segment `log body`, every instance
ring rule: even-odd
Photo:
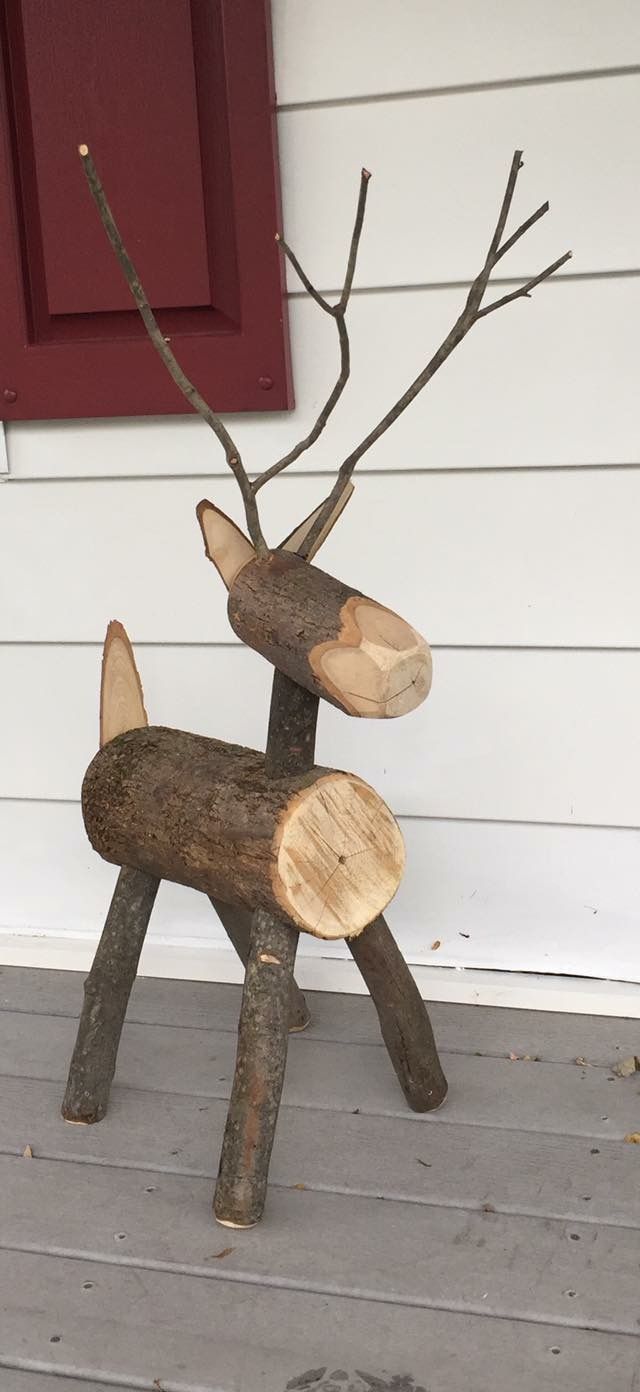
[[[297,683],[351,715],[374,718],[399,716],[417,707],[427,696],[431,682],[431,655],[426,642],[404,619],[293,554],[276,550],[264,558],[257,558],[243,565],[231,584],[228,605],[229,622],[237,635]]]
[[[404,847],[399,827],[379,795],[355,775],[316,767],[305,773],[277,778],[267,776],[263,753],[185,732],[153,726],[123,733],[100,750],[88,768],[82,790],[83,815],[90,842],[104,859],[193,887],[227,903],[251,909],[262,908],[319,937],[330,939],[357,934],[381,911],[397,890],[404,867]]]

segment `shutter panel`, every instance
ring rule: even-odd
[[[159,320],[186,372],[218,411],[277,410],[291,405],[282,269],[275,241],[279,212],[269,22],[264,0],[57,0],[2,0],[2,89],[0,159],[0,287],[4,312],[0,351],[0,416],[21,419],[176,413],[189,409],[149,344],[86,187],[77,148],[81,140],[89,144],[119,226]]]

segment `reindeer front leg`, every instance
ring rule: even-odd
[[[120,871],[99,945],[84,990],[84,1003],[69,1072],[61,1116],[67,1121],[88,1124],[100,1121],[106,1115],[111,1085],[115,1071],[119,1044],[129,999],[136,977],[140,955],[159,885],[159,879],[143,871],[124,866]]]
[[[251,1227],[261,1218],[265,1203],[269,1167],[285,1073],[291,1015],[292,993],[296,989],[293,974],[299,934],[293,925],[259,909],[253,917],[240,1018],[234,1080],[225,1129],[213,1208],[218,1223],[234,1227]],[[273,680],[266,753],[266,771],[271,778],[305,772],[313,768],[319,699],[276,669]]]

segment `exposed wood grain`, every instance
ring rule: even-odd
[[[146,726],[148,719],[144,704],[144,695],[133,652],[126,630],[119,621],[111,621],[108,626],[103,650],[100,695],[100,742],[101,746],[125,731]]]
[[[431,656],[426,642],[404,619],[314,566],[287,552],[278,551],[265,558],[258,558],[241,568],[230,590],[228,613],[232,629],[243,642],[255,649],[293,680],[350,715],[372,718],[396,717],[414,709],[427,697],[431,682]]]
[[[297,927],[321,938],[341,938],[361,931],[387,905],[401,881],[405,860],[404,843],[397,823],[376,792],[355,775],[315,767],[303,774],[273,778],[261,752],[178,730],[155,726],[126,732],[99,751],[88,768],[82,787],[83,818],[90,842],[104,859],[200,890],[229,903],[290,918]]]
[[[233,521],[211,503],[203,499],[197,506],[197,514],[205,544],[205,553],[215,566],[227,589],[232,585],[242,567],[255,557],[255,549],[247,537]]]
[[[393,905],[393,931],[411,963],[548,973],[549,967],[573,977],[600,977],[603,969],[603,941],[615,946],[616,977],[631,986],[606,988],[597,980],[583,987],[594,1013],[607,1014],[607,1005],[619,1014],[637,1015],[638,869],[638,832],[607,829],[437,820],[401,820],[407,851],[407,870]],[[11,961],[20,961],[18,951],[33,965],[33,929],[50,934],[50,955],[42,944],[39,959],[51,966],[74,964],[88,970],[95,944],[88,936],[87,924],[99,924],[114,883],[113,868],[96,858],[87,846],[79,805],[0,800],[0,863],[5,922],[14,924]],[[217,929],[205,897],[165,883],[154,908],[153,930],[176,945],[156,969],[173,977],[211,979],[225,961],[216,954],[227,947],[226,935]],[[576,982],[565,992],[557,980],[546,996],[551,1006],[585,1012]],[[543,982],[532,982],[532,1008],[547,990]],[[38,846],[39,877],[32,877],[34,846]],[[348,971],[348,990],[358,992],[357,975]],[[304,938],[303,951],[317,955],[311,936]],[[438,976],[423,991],[427,998],[437,992]],[[78,945],[71,949],[63,935],[72,930]],[[516,1036],[515,1048],[527,1053],[526,1041]],[[439,936],[443,946],[434,954],[430,944]],[[317,965],[308,984],[318,984]],[[573,1052],[583,1054],[584,1037]],[[28,906],[25,901],[25,883],[30,885]],[[506,1040],[505,1054],[514,1046]]]
[[[354,483],[348,481],[331,515],[324,524],[309,551],[306,560],[311,561],[324,542],[343,512],[354,491]],[[320,512],[323,504],[319,504],[301,523],[296,526],[280,544],[279,549],[290,552],[296,552],[299,546],[303,542]]]

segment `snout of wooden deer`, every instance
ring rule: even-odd
[[[296,682],[350,715],[371,718],[390,718],[408,713],[423,702],[430,690],[432,670],[430,649],[424,639],[400,616],[302,559],[287,547],[293,538],[298,539],[300,529],[279,548],[260,558],[240,529],[211,504],[203,501],[197,509],[207,554],[215,564],[229,591],[228,612],[230,624],[237,636]]]

